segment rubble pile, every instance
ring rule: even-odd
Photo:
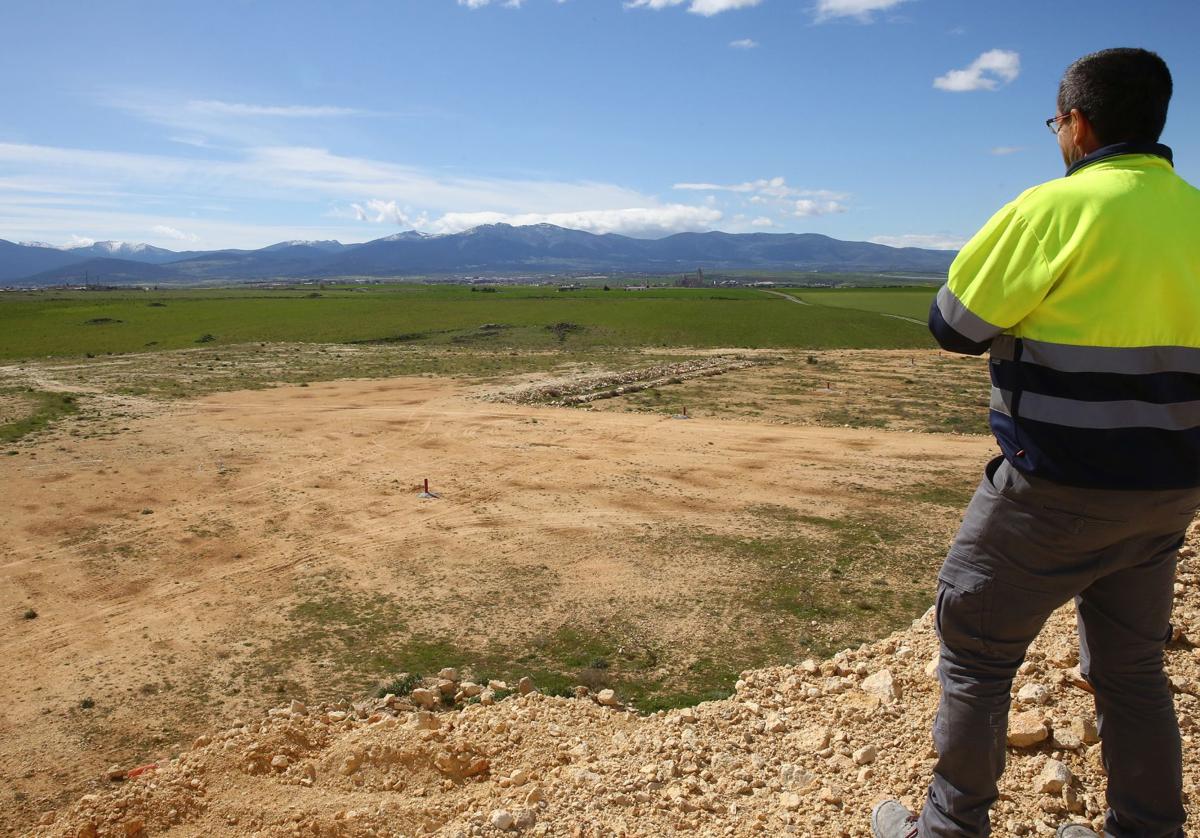
[[[718,375],[768,362],[765,358],[737,356],[711,356],[682,362],[656,365],[629,370],[576,377],[487,394],[482,398],[487,401],[521,404],[546,404],[562,406],[579,405],[653,388],[673,385],[689,379]]]
[[[498,682],[479,684],[451,669],[408,693],[337,706],[307,707],[297,700],[258,719],[199,739],[189,751],[132,772],[115,771],[105,787],[58,812],[47,812],[31,834],[44,838],[159,835],[373,838],[426,835],[449,836],[794,835],[814,838],[869,835],[869,809],[882,796],[918,805],[934,760],[929,736],[938,695],[936,640],[930,612],[906,630],[831,658],[743,673],[732,698],[646,716],[627,710],[608,689],[594,695],[581,686],[573,699],[541,695],[527,679],[514,689]],[[1066,607],[1053,616],[1016,678],[1009,736],[1009,767],[993,817],[997,835],[1049,837],[1063,820],[1100,825],[1104,780],[1091,696],[1080,676],[1073,613]],[[1195,529],[1181,555],[1176,592],[1176,636],[1168,650],[1168,668],[1185,742],[1185,789],[1199,789],[1200,650],[1187,637],[1200,637],[1200,566]],[[1187,804],[1192,823],[1200,823],[1200,798]]]

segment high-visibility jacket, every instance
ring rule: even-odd
[[[1200,192],[1174,173],[1171,150],[1163,145],[1121,144],[1100,149],[1072,166],[1065,177],[1031,188],[1000,210],[959,253],[930,310],[930,329],[944,348],[976,355],[990,349],[991,396],[990,425],[1005,457],[1020,471],[1073,486],[1116,489],[1164,489],[1200,487]]]

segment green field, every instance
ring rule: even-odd
[[[887,314],[915,319],[925,323],[935,288],[866,288],[861,289],[782,289],[786,293],[812,305],[849,309],[865,312]]]
[[[920,348],[934,345],[923,325],[881,315],[895,314],[923,321],[932,289],[793,289],[789,292],[813,305],[799,305],[774,294],[748,289],[654,289],[642,291],[587,289],[562,293],[554,288],[504,287],[488,293],[461,286],[382,285],[278,290],[236,289],[8,293],[0,298],[0,359],[97,355],[261,342],[383,343],[512,349],[678,347],[785,348]]]

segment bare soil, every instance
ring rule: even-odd
[[[618,400],[594,410],[485,403],[478,398],[490,386],[417,376],[322,382],[164,402],[129,394],[136,377],[65,377],[55,369],[24,365],[23,380],[84,393],[79,420],[18,444],[0,462],[0,596],[7,627],[0,637],[0,771],[0,819],[13,835],[42,813],[99,786],[105,768],[174,756],[199,733],[258,716],[285,697],[319,701],[363,694],[398,670],[452,663],[611,682],[651,704],[734,681],[742,667],[790,661],[882,635],[923,611],[932,595],[934,569],[992,441],[984,436],[818,426],[829,417],[747,413],[736,406],[743,394],[770,385],[775,408],[783,408],[789,366],[742,370],[680,387],[703,388],[707,401],[691,398],[687,422],[658,411],[627,412]],[[816,366],[839,374],[831,390],[869,387],[863,370],[903,383],[914,363],[939,371],[938,353],[824,353]],[[823,403],[866,411],[877,393],[847,399],[831,392]],[[943,369],[978,391],[982,368]],[[417,498],[426,477],[439,499]]]

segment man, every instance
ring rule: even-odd
[[[972,355],[989,350],[992,388],[990,424],[1003,454],[989,464],[940,573],[936,607],[942,695],[933,733],[939,760],[919,819],[894,800],[876,806],[871,822],[877,838],[931,838],[990,835],[989,813],[1004,766],[1012,680],[1027,650],[1053,609],[1075,598],[1083,671],[1093,687],[1108,784],[1104,835],[1113,838],[1183,838],[1181,739],[1162,659],[1168,641],[1177,550],[1200,502],[1200,192],[1174,174],[1171,149],[1159,144],[1173,87],[1169,70],[1159,56],[1141,49],[1114,49],[1086,56],[1068,67],[1059,88],[1056,116],[1047,121],[1067,164],[1067,176],[1033,188],[1002,209],[961,251],[930,312],[930,328],[943,348]],[[1061,825],[1059,838],[1095,836],[1087,825]]]

